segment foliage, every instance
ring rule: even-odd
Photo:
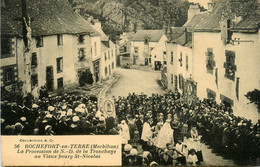
[[[254,89],[254,90],[249,92],[245,95],[250,101],[250,103],[255,103],[258,107],[259,110],[260,108],[260,90],[256,89]]]
[[[86,70],[82,72],[81,71],[79,78],[79,84],[80,86],[84,86],[86,84],[92,84],[94,82],[91,71],[90,70]]]
[[[190,3],[185,0],[112,0],[103,0],[91,1],[87,0],[89,1],[84,1],[85,10],[85,14],[91,15],[95,18],[98,18],[102,23],[102,27],[105,33],[109,35],[113,42],[117,38],[115,37],[123,32],[136,31],[140,29],[162,29],[166,26],[182,26],[186,22],[187,18],[187,13]],[[80,4],[80,1],[74,0],[73,5]]]
[[[3,101],[7,100],[9,102],[16,102],[18,104],[22,104],[23,102],[23,96],[22,92],[14,91],[15,90],[9,91],[7,90],[3,87],[1,87],[1,101]]]

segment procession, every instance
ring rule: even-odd
[[[225,157],[233,159],[243,159],[252,158],[259,153],[260,123],[252,124],[251,121],[244,118],[233,116],[231,108],[216,104],[212,99],[204,99],[191,106],[181,98],[179,93],[170,91],[163,95],[153,94],[150,97],[142,93],[138,95],[134,93],[130,94],[126,97],[114,97],[114,101],[116,113],[116,117],[110,117],[104,118],[104,111],[97,109],[97,99],[94,97],[88,97],[69,95],[43,97],[31,106],[27,106],[13,102],[1,101],[2,110],[1,127],[2,135],[121,135],[122,139],[122,165],[126,166],[159,164],[160,165],[200,165],[203,161],[203,153],[200,147],[201,142],[206,143],[216,152]]]
[[[69,160],[83,157],[82,165],[95,165],[95,161],[87,161],[92,157],[101,159],[96,164],[107,166],[110,158],[120,155],[120,160],[113,161],[113,165],[133,166],[260,166],[260,160],[260,67],[259,45],[260,41],[260,0],[106,0],[46,0],[42,1],[28,0],[1,0],[1,65],[0,69],[1,91],[0,105],[1,137],[4,141],[3,149],[17,152],[22,155],[22,145],[35,147],[37,145],[26,145],[26,141],[46,141],[42,138],[60,139],[68,144],[56,143],[61,147],[75,146],[78,155],[63,156]],[[31,165],[48,162],[42,160],[40,155],[34,155],[35,161]],[[93,150],[87,155],[87,144],[96,145],[98,150]],[[22,136],[25,138],[11,146],[9,140]],[[63,155],[57,163],[78,165],[76,161],[62,162]],[[115,145],[111,153],[104,150],[105,145]],[[13,161],[2,160],[2,163],[10,165]],[[42,157],[49,158],[49,153]],[[60,150],[54,150],[55,155]],[[7,153],[4,158],[10,158]],[[57,156],[51,156],[54,161]],[[84,157],[80,152],[84,152]]]

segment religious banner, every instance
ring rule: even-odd
[[[104,103],[104,114],[105,118],[110,117],[111,116],[115,118],[116,117],[115,108],[114,104],[113,103],[111,100],[106,100]]]
[[[184,97],[188,105],[191,106],[194,102],[194,101],[196,98],[197,90],[197,86],[195,81],[191,79],[187,79],[185,80],[184,89]]]

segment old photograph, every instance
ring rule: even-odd
[[[7,141],[9,137],[26,137],[26,139],[19,138],[20,143],[13,143],[16,153],[22,155],[33,150],[20,149],[23,142],[27,148],[51,147],[59,149],[42,155],[38,154],[33,158],[65,158],[77,166],[75,159],[93,156],[98,161],[99,154],[116,155],[116,150],[120,149],[120,165],[127,166],[260,166],[260,160],[260,0],[1,0],[1,134]],[[68,142],[62,145],[57,138],[55,145],[33,145],[32,141],[46,142],[42,139],[36,137],[47,137],[49,142],[54,142],[56,136],[63,137]],[[81,141],[79,145],[73,136],[81,137],[91,136],[91,141]],[[68,150],[67,155],[59,154],[63,147]],[[117,143],[116,135],[121,139]],[[114,141],[109,144],[108,138]],[[96,154],[91,155],[88,150]],[[92,163],[84,165],[96,165]]]

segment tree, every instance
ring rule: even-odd
[[[253,103],[257,105],[259,111],[260,109],[260,90],[256,89],[252,90],[254,91],[249,91],[245,96],[249,99],[250,103]]]

